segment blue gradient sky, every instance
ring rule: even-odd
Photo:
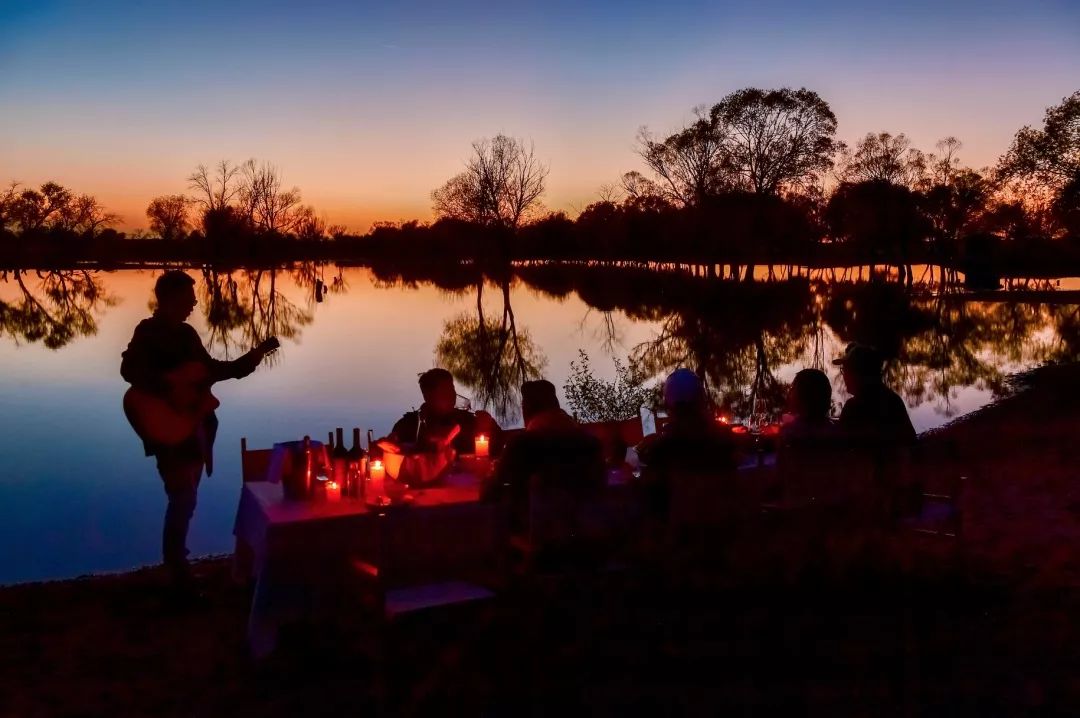
[[[1080,87],[1080,2],[1061,0],[872,3],[783,0],[749,3],[542,2],[522,3],[360,2],[254,3],[25,2],[0,0],[0,176],[35,184],[50,178],[98,195],[132,227],[144,226],[143,209],[153,195],[185,191],[184,178],[195,164],[223,157],[271,159],[330,220],[364,230],[371,220],[429,216],[429,192],[459,169],[473,139],[502,132],[534,140],[538,154],[551,165],[547,204],[572,211],[592,201],[599,186],[640,165],[634,154],[634,135],[641,124],[663,132],[686,120],[692,107],[744,86],[808,86],[830,101],[846,141],[873,130],[904,131],[926,151],[942,136],[956,134],[966,143],[962,158],[974,167],[994,162],[1019,126],[1039,121],[1045,108]]]

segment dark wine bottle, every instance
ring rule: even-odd
[[[303,439],[304,463],[304,496],[310,498],[314,490],[314,471],[312,449],[310,436],[305,435]]]
[[[354,498],[361,498],[363,493],[363,477],[366,472],[365,452],[360,443],[360,428],[354,427],[352,431],[353,435],[352,447],[347,453],[347,462],[349,481],[349,491],[347,495]]]
[[[343,429],[339,426],[335,431],[335,441],[330,455],[331,463],[331,477],[339,486],[343,487],[346,482],[347,472],[347,451],[344,445]]]

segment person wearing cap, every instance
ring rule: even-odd
[[[423,450],[448,436],[456,425],[461,428],[452,445],[458,454],[473,453],[475,434],[480,433],[489,435],[494,454],[501,445],[500,437],[501,431],[491,415],[479,410],[475,415],[466,410],[455,408],[458,396],[453,378],[448,370],[441,368],[433,368],[421,374],[418,382],[424,401],[419,409],[406,413],[395,424],[386,439],[402,447],[410,446],[418,450]]]
[[[839,424],[855,448],[863,453],[872,463],[879,487],[883,490],[886,510],[893,514],[908,512],[915,509],[921,492],[911,473],[906,470],[911,450],[916,441],[916,434],[903,401],[899,395],[883,383],[883,361],[879,352],[871,346],[851,342],[833,363],[840,367],[845,385],[851,396],[844,405],[839,418]]]
[[[678,474],[731,474],[737,465],[735,443],[729,427],[717,421],[710,410],[708,398],[701,380],[694,371],[681,367],[668,376],[663,386],[663,399],[668,421],[660,431],[645,438],[637,447],[637,453],[643,466],[643,476],[649,495],[650,508],[656,513],[666,514],[670,497],[670,483]]]

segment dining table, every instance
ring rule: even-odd
[[[241,580],[254,580],[254,590],[248,622],[248,643],[254,657],[263,657],[274,651],[281,626],[330,611],[350,610],[347,602],[341,602],[351,561],[377,562],[381,520],[398,512],[407,512],[421,520],[414,522],[426,532],[415,539],[427,546],[436,546],[457,540],[457,535],[469,535],[459,529],[489,518],[496,506],[480,501],[480,480],[471,474],[457,473],[443,478],[437,485],[409,491],[394,504],[382,505],[355,498],[293,500],[286,498],[282,483],[269,481],[246,482],[242,487],[234,529],[237,548],[234,561],[234,575]]]

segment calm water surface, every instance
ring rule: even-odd
[[[247,380],[220,383],[215,391],[222,403],[215,475],[203,482],[189,543],[194,555],[231,551],[231,529],[240,488],[239,437],[258,447],[309,434],[319,438],[338,425],[386,432],[400,414],[420,404],[416,374],[437,364],[451,368],[474,407],[489,406],[509,425],[520,424],[511,389],[523,373],[542,374],[561,386],[580,350],[588,352],[596,375],[611,378],[616,357],[657,378],[683,364],[705,372],[715,392],[740,414],[775,408],[792,373],[805,366],[823,366],[836,377],[828,362],[848,340],[870,341],[890,354],[889,380],[906,398],[917,430],[928,430],[990,401],[1010,372],[1080,356],[1080,307],[1052,296],[1080,286],[1076,280],[1032,285],[1036,293],[1005,294],[986,301],[926,283],[909,290],[894,282],[866,282],[840,272],[742,284],[682,276],[655,278],[642,271],[530,267],[493,281],[465,271],[455,276],[306,266],[293,271],[189,272],[199,280],[199,306],[191,320],[216,356],[232,358],[271,332],[283,338],[283,350]],[[119,359],[135,325],[146,316],[157,271],[127,270],[114,272],[0,272],[0,443],[3,459],[0,488],[0,584],[90,573],[156,563],[164,496],[152,463],[122,416]],[[835,381],[837,402],[846,397]]]

